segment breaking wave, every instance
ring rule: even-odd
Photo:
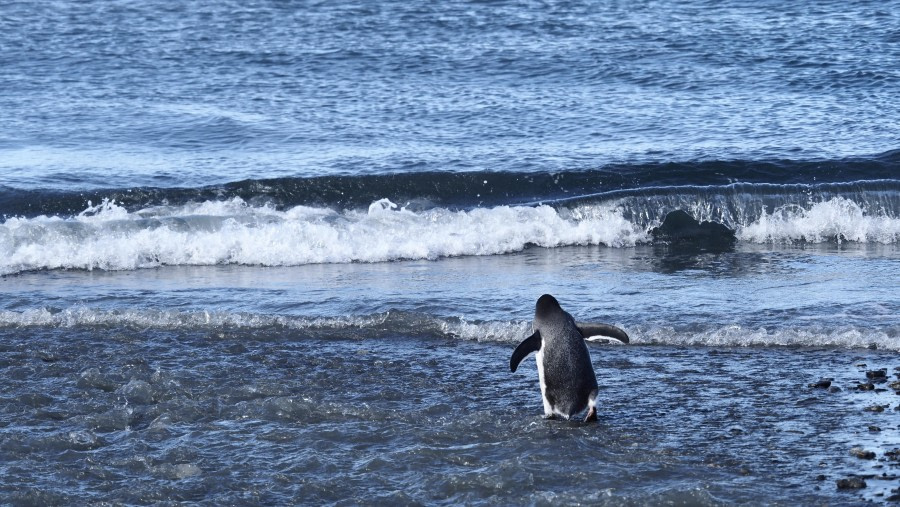
[[[805,195],[794,192],[738,189],[732,187],[701,192],[657,192],[651,195],[616,195],[552,204],[506,205],[460,209],[398,205],[387,199],[376,200],[365,209],[338,210],[327,207],[296,206],[281,210],[271,204],[253,205],[240,198],[178,205],[160,205],[131,210],[107,199],[72,216],[11,217],[0,223],[0,275],[44,269],[127,270],[172,265],[231,265],[287,266],[320,263],[376,262],[511,253],[533,246],[548,248],[575,245],[600,245],[617,248],[652,242],[649,229],[659,225],[668,210],[683,209],[698,219],[719,222],[736,231],[737,240],[752,243],[843,242],[895,244],[900,236],[897,194],[864,189],[854,193]]]

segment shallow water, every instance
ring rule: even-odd
[[[519,503],[548,504],[583,502],[595,504],[855,503],[858,496],[835,493],[835,480],[852,473],[896,475],[896,467],[880,469],[847,454],[857,444],[880,454],[899,445],[895,393],[856,392],[866,368],[898,367],[896,352],[761,348],[703,348],[672,346],[591,347],[601,386],[601,416],[599,424],[543,420],[534,366],[530,361],[515,375],[508,371],[509,344],[461,342],[453,339],[392,336],[379,338],[311,339],[301,331],[181,331],[105,327],[101,329],[3,331],[2,363],[7,385],[3,406],[4,496],[17,503],[62,503],[103,500],[133,503],[180,501],[275,503]],[[897,480],[868,480],[867,496],[885,493]],[[840,392],[808,388],[807,384],[827,375]],[[880,402],[890,406],[883,414],[867,413],[863,408]]]
[[[655,248],[572,247],[560,249],[530,249],[516,255],[368,264],[312,265],[288,268],[234,267],[176,267],[120,272],[61,271],[25,273],[4,279],[0,359],[6,384],[2,406],[4,493],[16,503],[63,503],[106,500],[140,504],[172,500],[253,503],[586,503],[598,504],[847,503],[889,497],[898,480],[884,453],[900,446],[899,397],[882,383],[876,391],[858,391],[867,371],[887,368],[889,377],[900,372],[897,298],[883,280],[897,271],[894,248],[745,249],[731,253],[681,256]],[[600,383],[601,417],[597,425],[543,419],[536,369],[529,358],[515,374],[507,369],[512,348],[527,335],[532,302],[521,297],[555,286],[561,303],[579,319],[614,322],[630,332],[631,346],[590,346]],[[838,492],[835,481],[855,474],[869,477],[863,494]],[[856,445],[877,453],[876,461],[863,461],[848,454]],[[832,378],[836,392],[808,387],[822,378]],[[883,413],[865,410],[883,404]]]

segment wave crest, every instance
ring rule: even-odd
[[[393,311],[370,315],[330,317],[315,317],[218,312],[141,309],[106,310],[83,307],[74,307],[63,310],[46,308],[0,311],[0,328],[43,327],[130,327],[143,330],[150,329],[217,332],[252,332],[256,339],[362,339],[412,336],[419,337],[516,344],[530,333],[530,322],[515,320],[482,321],[455,317],[442,317],[414,312]],[[770,329],[747,327],[734,324],[691,329],[682,329],[652,324],[627,325],[615,323],[629,332],[630,346],[655,345],[729,347],[769,347],[773,346],[806,347],[876,348],[900,351],[900,329],[894,327],[874,329],[856,327],[828,328],[817,326]]]
[[[0,226],[0,275],[38,269],[87,269],[123,270],[170,265],[205,265],[228,264],[283,266],[322,263],[377,262],[405,259],[434,259],[451,256],[501,254],[521,250],[530,245],[549,247],[572,245],[604,244],[615,247],[633,245],[646,236],[611,206],[588,217],[557,210],[548,206],[502,206],[461,211],[438,208],[416,212],[396,205],[385,199],[372,204],[368,211],[345,211],[299,206],[281,212],[269,206],[253,207],[236,198],[177,207],[154,207],[131,213],[110,201],[91,207],[69,220],[57,217],[11,218]]]
[[[464,210],[400,206],[387,199],[376,200],[365,210],[347,210],[302,206],[280,210],[271,205],[251,205],[239,198],[178,205],[160,205],[133,211],[107,200],[67,219],[57,216],[13,217],[0,224],[0,275],[43,269],[126,270],[172,265],[237,265],[286,266],[322,263],[381,262],[398,260],[435,259],[456,256],[507,254],[533,246],[548,248],[576,245],[601,245],[618,248],[652,241],[649,229],[660,224],[667,209],[684,209],[700,220],[718,221],[735,230],[739,241],[754,243],[775,243],[852,241],[891,244],[900,241],[900,221],[892,207],[861,204],[847,197],[833,196],[826,199],[765,202],[742,197],[729,201],[724,193],[717,196],[724,204],[704,197],[680,194],[622,198],[557,206],[544,205],[480,207]]]

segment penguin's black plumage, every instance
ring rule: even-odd
[[[521,343],[514,351],[510,361],[511,371],[515,372],[522,359],[532,352],[536,352],[536,359],[543,401],[545,417],[561,416],[568,419],[588,408],[588,413],[585,420],[596,420],[596,401],[598,386],[585,340],[589,335],[600,334],[628,343],[627,333],[618,328],[604,324],[578,324],[570,314],[564,311],[553,296],[545,294],[537,300],[533,325],[533,334]]]

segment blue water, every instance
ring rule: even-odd
[[[898,388],[900,337],[900,40],[898,4],[870,2],[410,2],[209,2],[7,2],[0,7],[0,364],[6,383],[0,394],[0,499],[16,504],[130,503],[477,504],[851,504],[897,496]],[[630,334],[628,347],[590,347],[601,386],[599,425],[543,420],[537,376],[530,360],[510,374],[508,356],[529,331],[535,300],[550,292],[579,320],[615,323]],[[676,210],[724,227],[730,234],[659,235],[667,215]],[[839,491],[836,480],[861,476],[867,488]],[[854,446],[875,452],[873,461],[851,456]],[[808,387],[822,378],[832,378],[832,390]],[[866,372],[886,371],[868,390]]]

